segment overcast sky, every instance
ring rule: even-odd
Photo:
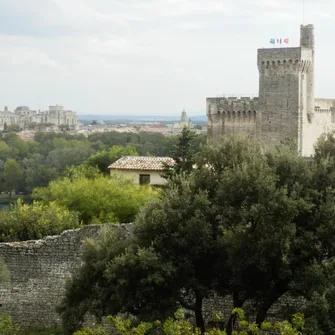
[[[178,114],[184,107],[189,114],[205,114],[205,100],[207,96],[216,96],[222,94],[258,95],[257,48],[270,47],[269,38],[290,38],[290,46],[298,46],[300,25],[303,21],[301,0],[0,0],[0,71],[1,77],[0,110],[7,105],[11,110],[20,105],[27,105],[32,109],[47,109],[49,105],[59,104],[83,114]],[[316,48],[316,97],[335,97],[335,88],[333,81],[335,74],[335,45],[334,40],[335,0],[305,0],[305,23],[315,24]]]

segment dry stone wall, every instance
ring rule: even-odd
[[[59,316],[56,312],[55,308],[59,303],[64,293],[66,279],[70,276],[73,269],[80,265],[80,252],[82,241],[85,237],[92,237],[97,234],[101,226],[97,225],[93,225],[74,230],[69,230],[64,232],[58,236],[47,237],[41,240],[9,243],[0,243],[0,257],[4,259],[11,274],[11,283],[5,285],[1,283],[0,290],[0,313],[8,313],[21,328],[26,329],[36,328],[36,329],[53,326],[61,323]]]

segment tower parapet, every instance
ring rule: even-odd
[[[244,97],[239,98],[235,97],[223,98],[219,97],[207,98],[208,131],[215,137],[219,136],[230,135],[239,132],[243,132],[256,134],[256,122],[258,107],[258,98]]]
[[[300,44],[301,48],[305,48],[310,49],[314,51],[314,26],[310,24],[308,25],[301,25],[300,30]]]
[[[256,112],[258,109],[258,98],[256,97],[253,98],[249,97],[243,97],[239,98],[235,97],[224,98],[220,97],[214,98],[207,98],[207,114],[212,115],[218,114],[225,115],[231,114],[235,113],[235,114],[239,113],[242,115],[247,115],[251,112]],[[242,118],[241,121],[245,121]]]

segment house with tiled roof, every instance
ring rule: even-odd
[[[136,184],[164,185],[167,181],[162,176],[164,170],[165,164],[170,165],[170,166],[174,165],[174,160],[169,157],[158,157],[136,156],[124,156],[110,165],[109,166],[112,175],[113,173],[121,175],[132,180]]]

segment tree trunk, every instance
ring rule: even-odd
[[[236,315],[231,314],[228,320],[226,327],[226,331],[227,335],[231,335],[232,334],[236,319]],[[239,299],[239,294],[238,292],[234,292],[233,295],[233,307],[236,308],[241,308],[246,300],[247,299]]]
[[[205,332],[205,326],[203,317],[202,313],[202,309],[203,297],[199,294],[196,293],[195,311],[196,325],[201,331],[202,334],[206,333]]]
[[[259,308],[257,313],[256,320],[256,324],[257,324],[259,328],[264,321],[267,315],[268,310],[269,310],[274,303],[284,294],[284,292],[278,293],[280,292],[277,292],[271,296],[262,303]]]

